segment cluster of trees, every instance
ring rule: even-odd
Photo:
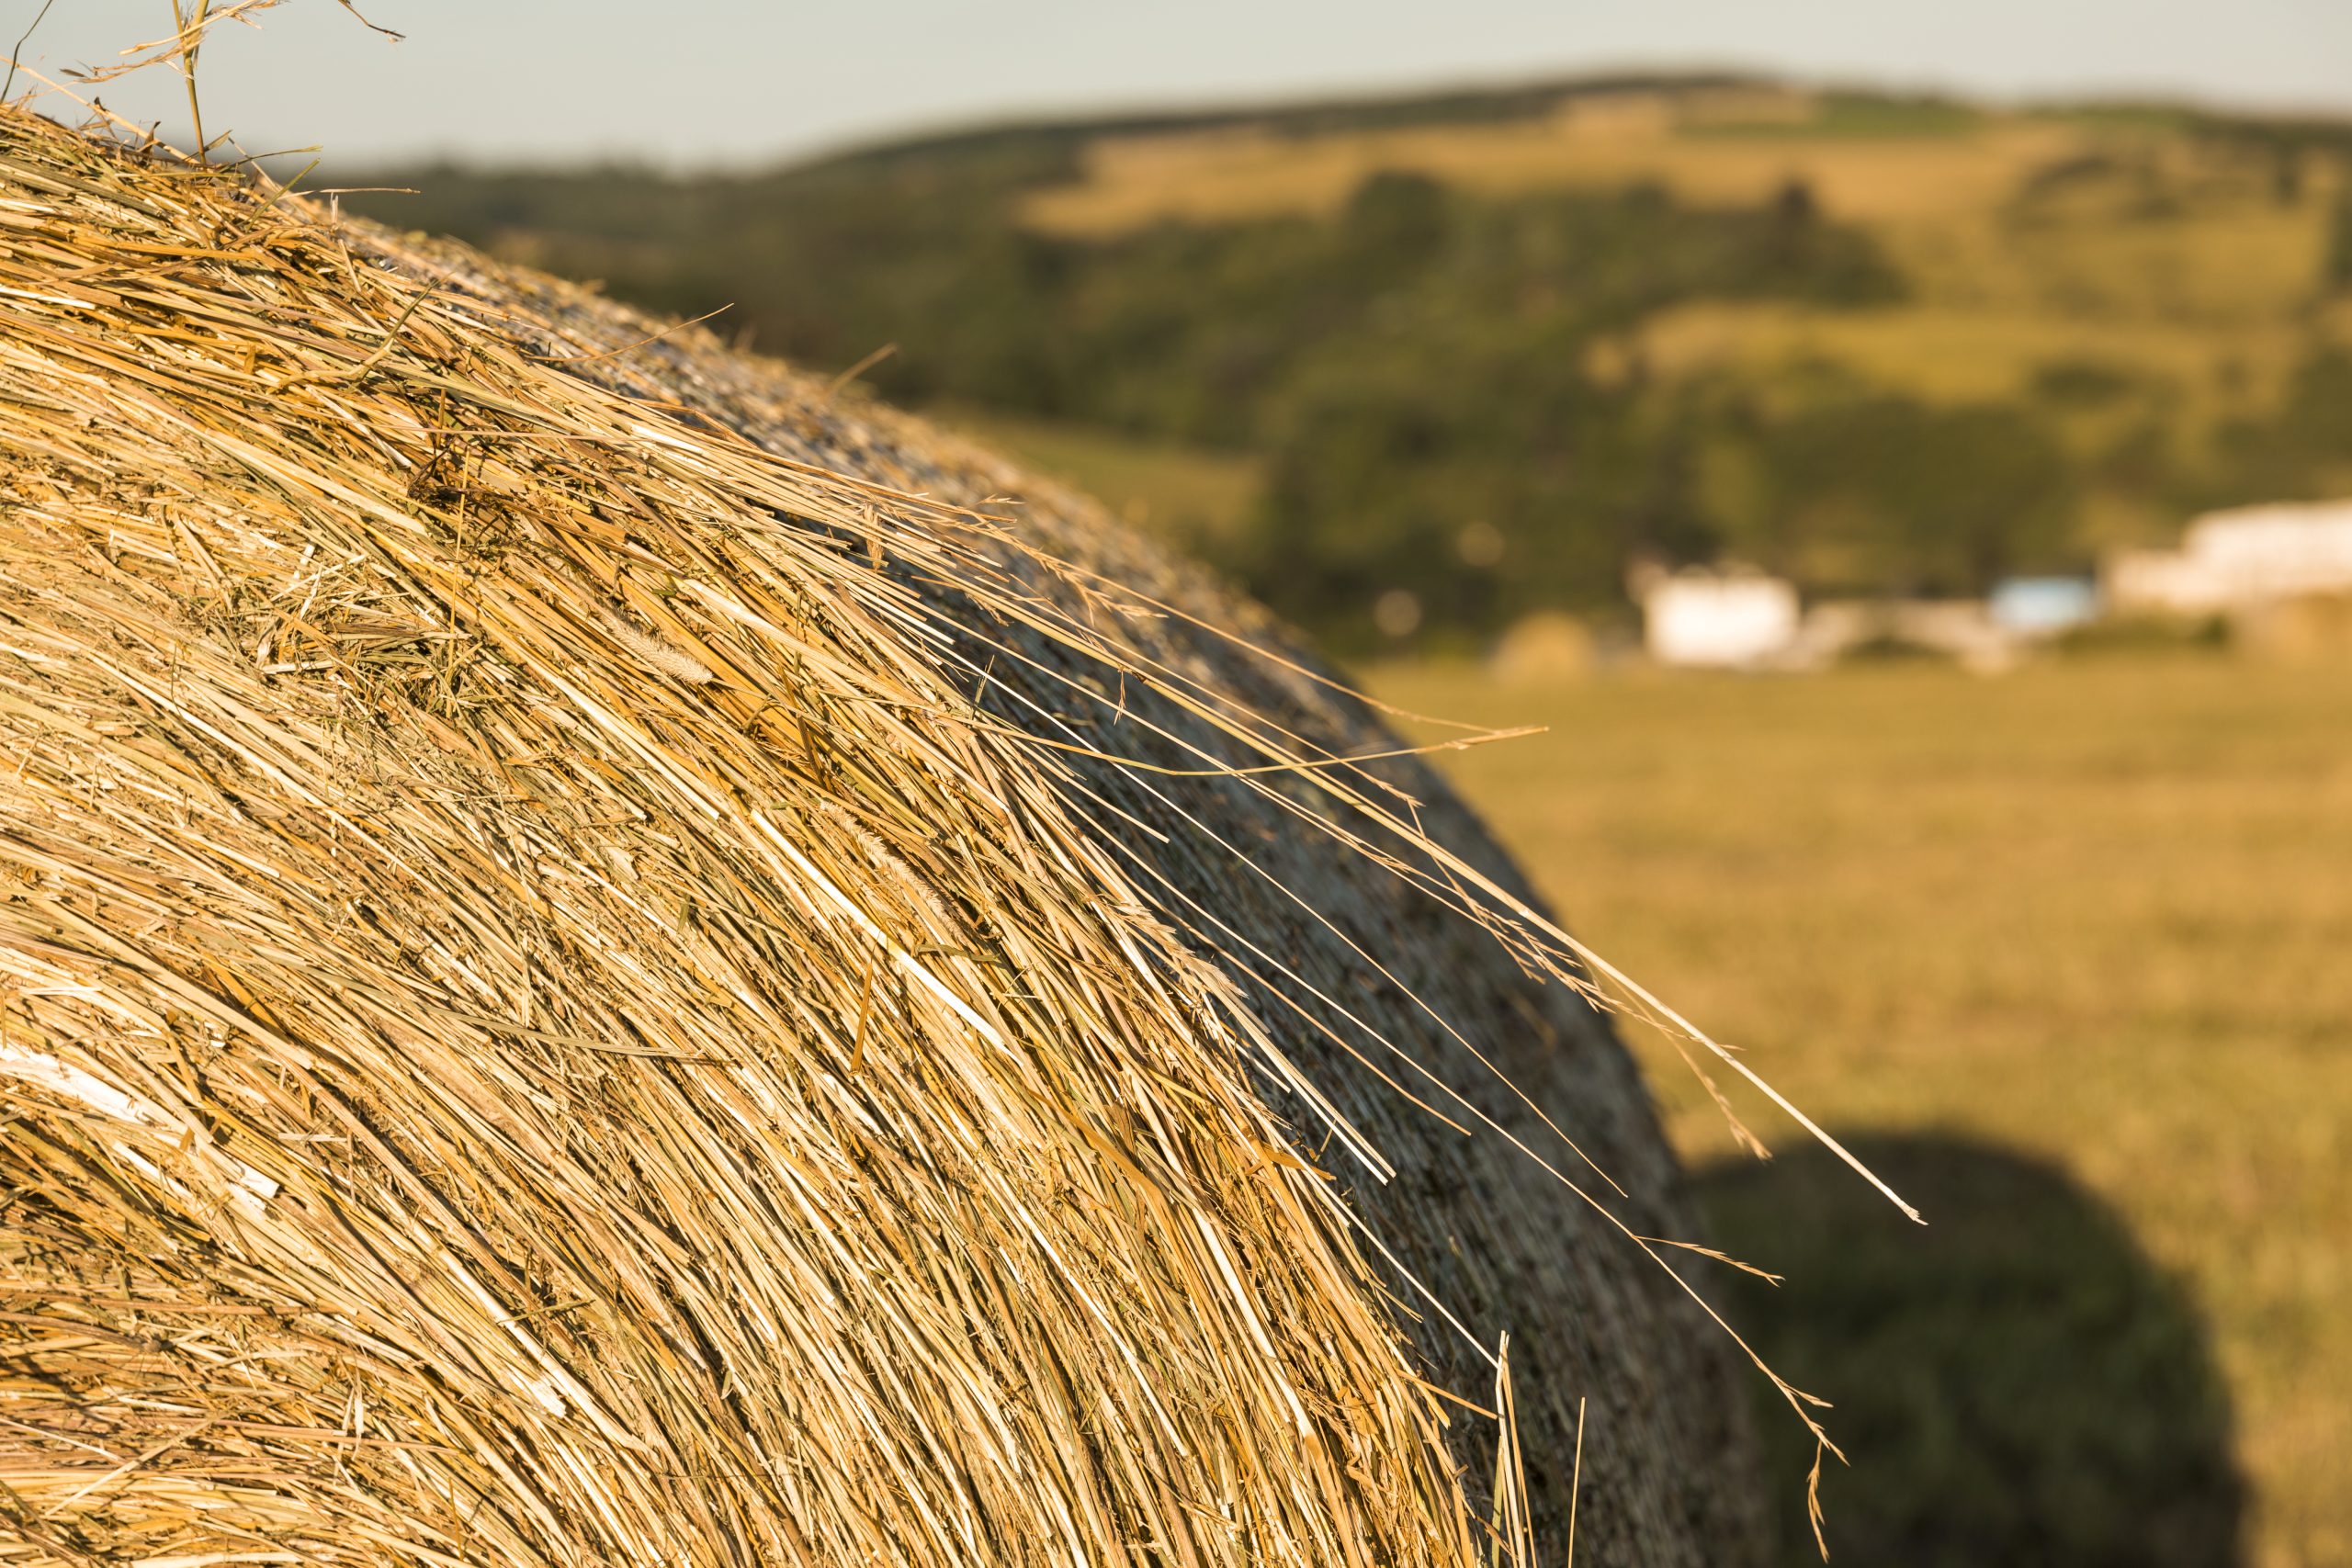
[[[2059,434],[2070,409],[2154,405],[2127,370],[2054,364],[2027,396],[1970,406],[1934,406],[1824,364],[1763,384],[1730,373],[1656,375],[1634,355],[1598,353],[1661,309],[1697,300],[1787,300],[1834,311],[1900,301],[1907,282],[1868,232],[1825,219],[1802,185],[1750,206],[1689,206],[1657,187],[1487,197],[1393,172],[1369,177],[1338,215],[1159,226],[1099,240],[1045,235],[1017,220],[1023,193],[1077,173],[1083,132],[1016,130],[883,150],[764,176],[681,179],[634,172],[493,175],[443,169],[367,183],[413,185],[418,196],[360,197],[397,224],[456,233],[682,315],[729,306],[718,328],[813,367],[847,367],[895,344],[866,378],[896,400],[981,407],[1259,456],[1267,477],[1258,516],[1220,541],[1221,565],[1285,613],[1344,645],[1370,639],[1379,594],[1404,584],[1419,598],[1424,632],[1476,636],[1534,606],[1604,607],[1620,601],[1629,561],[1744,556],[1823,589],[1964,592],[2007,572],[2085,565],[2079,501],[2093,485],[2178,502],[2292,492],[2352,450],[2352,362],[2320,352],[2301,369],[2281,417],[2225,432],[2219,459],[2188,475],[2157,423],[2130,420],[2091,449]]]

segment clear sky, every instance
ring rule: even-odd
[[[755,164],[901,131],[1023,115],[1202,104],[1495,81],[1628,66],[1728,65],[1996,96],[2165,94],[2238,105],[2352,109],[2352,0],[357,0],[371,19],[408,35],[396,46],[365,30],[331,0],[293,0],[248,28],[224,28],[202,62],[208,130],[231,127],[247,152],[319,142],[342,164],[422,153],[566,162],[616,156],[672,164]],[[168,29],[169,0],[55,0],[22,55],[43,70],[92,62]],[[156,73],[100,89],[110,107],[176,124],[176,85]],[[35,19],[42,0],[0,0],[0,51]]]

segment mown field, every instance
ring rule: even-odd
[[[1443,762],[1589,942],[1713,1032],[1877,1164],[1928,1216],[1913,1228],[1759,1106],[1752,1122],[1785,1157],[1763,1168],[1736,1153],[1719,1116],[1659,1041],[1636,1042],[1724,1245],[1791,1278],[1779,1292],[1727,1274],[1724,1295],[1783,1371],[1829,1399],[1853,1463],[1824,1482],[1837,1560],[1855,1563],[2352,1563],[2352,670],[2269,670],[2208,655],[2051,663],[1991,682],[1926,665],[1888,665],[1795,681],[1626,676],[1551,687],[1499,686],[1470,667],[1380,670],[1374,689],[1409,708],[1488,723],[1546,723],[1545,736],[1447,756]],[[1800,1434],[1758,1404],[1783,1482],[1785,1560],[1805,1562]]]

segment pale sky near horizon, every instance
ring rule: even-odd
[[[1200,0],[1147,6],[1107,0],[867,0],[819,6],[775,0],[359,0],[369,19],[408,35],[395,45],[366,30],[330,0],[295,0],[209,44],[201,73],[208,131],[231,129],[248,152],[318,142],[339,165],[443,153],[486,161],[757,164],[899,133],[1023,117],[1205,105],[1505,82],[1618,68],[1724,66],[1993,96],[2155,95],[2245,107],[2352,112],[2352,0]],[[52,75],[168,30],[169,0],[54,0],[20,58]],[[97,89],[110,108],[182,127],[177,83],[158,71]],[[42,0],[0,0],[0,52],[36,19]]]

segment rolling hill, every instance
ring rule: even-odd
[[[1604,78],[1478,93],[986,129],[869,148],[764,174],[693,176],[631,169],[369,171],[347,183],[414,187],[345,198],[381,218],[458,236],[684,316],[721,310],[711,329],[965,419],[1192,545],[1342,648],[1377,645],[1369,605],[1401,587],[1422,611],[1411,639],[1462,644],[1539,606],[1613,614],[1630,561],[1740,556],[1793,574],[1813,592],[1973,592],[2006,571],[2084,569],[2106,547],[2165,537],[2199,508],[2352,487],[2352,125],[2235,117],[2163,105],[2006,108],[1723,76]]]

